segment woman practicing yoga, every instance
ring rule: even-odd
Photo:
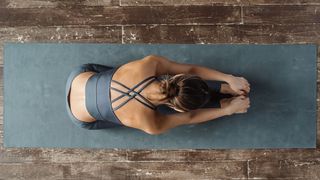
[[[121,126],[126,126],[139,129],[149,134],[158,134],[163,133],[172,128],[185,124],[190,124],[199,123],[211,120],[227,115],[231,115],[237,113],[245,113],[250,106],[249,97],[246,96],[250,91],[250,85],[246,79],[242,77],[238,77],[201,66],[192,64],[186,64],[178,63],[160,56],[154,55],[150,55],[141,59],[132,61],[117,67],[113,67],[90,63],[79,66],[72,71],[69,76],[66,85],[66,107],[71,120],[80,127],[87,129],[103,129]],[[160,105],[164,105],[177,113],[162,113],[157,110]],[[229,95],[229,98],[218,99],[219,95]]]

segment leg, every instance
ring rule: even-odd
[[[222,81],[219,81],[205,80],[209,87],[209,92],[210,90],[211,97],[208,103],[203,106],[202,108],[220,108],[222,107],[220,102],[222,99],[231,97],[233,96],[229,94],[225,94],[221,93],[224,92],[226,85],[225,87],[226,82]]]
[[[220,94],[221,93],[226,94],[230,94],[235,96],[236,94],[237,96],[237,93],[231,89],[229,84],[225,83],[223,84],[221,84]]]

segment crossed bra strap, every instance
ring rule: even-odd
[[[112,103],[120,99],[125,96],[126,96],[130,97],[125,101],[120,104],[116,107],[115,106],[114,111],[118,109],[124,105],[129,101],[134,98],[139,101],[139,102],[152,109],[153,110],[157,109],[156,108],[156,106],[147,99],[140,94],[141,91],[151,83],[155,80],[159,79],[156,77],[158,76],[151,76],[143,80],[136,85],[132,88],[130,88],[123,84],[115,80],[110,80],[120,85],[128,90],[127,92],[122,91],[113,87],[109,87],[112,89],[121,93],[123,94],[119,96],[110,102]],[[135,91],[136,87],[137,89],[141,84],[145,83],[141,89],[137,91]],[[135,97],[138,96],[142,98],[145,102]],[[133,92],[132,96],[131,94],[130,96],[130,92]]]

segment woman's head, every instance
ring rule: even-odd
[[[194,75],[186,74],[178,74],[173,76],[166,75],[163,79],[160,80],[160,91],[165,95],[168,100],[166,104],[170,107],[180,112],[185,112],[199,108],[203,106],[209,99],[209,88],[205,81],[198,76]]]

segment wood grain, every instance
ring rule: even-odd
[[[242,8],[235,6],[164,6],[150,7],[146,6],[132,7],[102,7],[104,6],[90,7],[86,6],[81,8],[69,6],[65,7],[55,8],[44,8],[40,9],[36,8],[22,8],[18,9],[14,8],[0,8],[0,26],[14,27],[15,26],[44,26],[79,25],[106,25],[141,24],[206,24],[229,23],[240,23],[241,19],[240,14]]]
[[[300,161],[292,160],[288,160],[266,161],[259,161],[261,160],[253,161],[249,161],[249,178],[264,179],[284,178],[289,179],[294,179],[298,178],[305,179],[318,179],[319,176],[320,178],[320,171],[318,171],[320,168],[320,162],[318,158],[318,160],[314,160],[306,161],[304,160]]]
[[[320,21],[320,5],[307,5],[301,6],[297,5],[283,6],[269,5],[264,6],[243,6],[243,18],[245,24],[298,24],[319,23]]]
[[[154,6],[173,5],[291,5],[295,4],[300,5],[319,5],[320,3],[319,1],[315,0],[160,0],[121,0],[121,6],[145,6],[150,5]]]
[[[191,26],[182,25],[176,26],[165,25],[131,26],[124,26],[124,34],[123,39],[124,43],[177,43],[175,42],[184,43],[207,44],[210,43],[243,43],[262,44],[285,43],[320,43],[320,24],[297,25],[293,24],[285,24],[281,25],[277,24],[273,25],[257,24],[248,25],[247,23],[243,25],[213,25]]]
[[[29,1],[21,0],[2,0],[0,3],[1,7],[10,8],[52,8],[68,6],[119,6],[120,4],[120,0],[93,0],[95,1],[89,0],[83,0],[79,1],[69,0],[27,0]]]
[[[242,161],[250,161],[254,160],[265,161],[274,161],[282,159],[289,159],[299,161],[306,161],[319,160],[320,156],[320,149],[249,149],[223,149],[217,150],[204,149],[164,150],[155,150],[115,149],[97,149],[83,148],[85,149],[73,148],[8,148],[0,147],[0,162],[13,163],[30,163],[34,161],[41,163],[48,163],[52,162],[57,163],[75,163],[92,161],[93,162],[174,162],[209,162]]]

